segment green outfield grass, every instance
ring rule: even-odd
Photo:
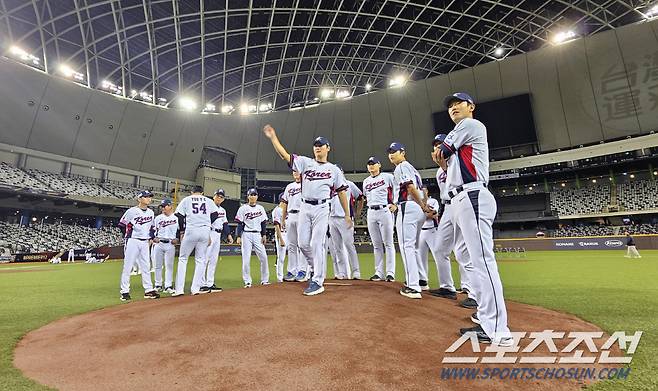
[[[597,383],[591,388],[597,390],[658,390],[658,251],[642,251],[642,260],[625,259],[621,251],[529,252],[525,258],[499,258],[499,265],[507,299],[571,313],[598,325],[608,332],[622,330],[631,333],[637,330],[644,331],[638,350],[634,355],[629,380]],[[12,351],[23,334],[56,319],[114,305],[131,305],[119,302],[118,285],[122,262],[109,262],[102,264],[12,264],[0,266],[0,390],[42,390],[46,388],[26,379],[12,364]],[[217,285],[226,288],[242,288],[239,257],[223,257],[217,269]],[[367,278],[374,272],[372,255],[361,254],[362,277]],[[132,277],[133,298],[141,301],[140,277]],[[252,273],[255,283],[259,282],[257,261],[252,258]],[[188,266],[188,288],[192,275],[193,261]],[[272,281],[274,276],[273,257],[270,257]],[[431,283],[436,283],[436,271],[432,270]],[[398,276],[402,276],[402,267],[398,258]]]

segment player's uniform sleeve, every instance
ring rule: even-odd
[[[349,182],[349,186],[351,191],[352,197],[356,200],[363,197],[363,192],[353,182]]]
[[[387,196],[387,200],[389,204],[393,204],[394,202],[395,177],[391,174],[386,174],[387,191],[388,195]]]
[[[282,202],[286,204],[288,204],[289,199],[288,194],[289,191],[291,186],[292,185],[288,184],[285,189],[281,197],[280,202]]]
[[[275,208],[272,213],[272,218],[274,226],[275,225],[281,225],[281,221],[282,213],[280,208]]]
[[[260,205],[261,212],[262,210],[261,219],[261,235],[264,236],[266,235],[266,227],[268,220],[267,214],[263,207],[261,206]]]
[[[333,184],[334,190],[336,193],[347,190],[349,186],[344,176],[344,175],[338,167],[334,166],[334,177],[335,179]]]
[[[449,133],[440,147],[443,153],[444,158],[446,159],[454,154],[458,149],[464,145],[469,144],[476,138],[487,132],[483,124],[476,120],[471,118],[465,118],[457,124],[457,126]]]
[[[132,209],[128,209],[122,216],[119,222],[118,226],[122,233],[125,238],[128,232],[131,228],[131,222],[133,218],[133,211]]]
[[[242,205],[238,210],[235,217],[236,222],[238,222],[239,223],[244,221],[244,208]]]
[[[410,184],[414,184],[415,174],[411,168],[410,164],[406,163],[408,164],[402,164],[399,166],[400,180],[400,186],[407,186]]]
[[[181,202],[177,207],[175,211],[175,214],[185,216],[187,215],[187,212],[188,198],[186,198],[181,201]]]
[[[303,173],[308,165],[308,164],[313,160],[305,156],[295,155],[297,154],[292,154],[291,156],[290,167],[292,170],[296,171],[301,174],[302,173]]]

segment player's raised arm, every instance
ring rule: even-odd
[[[290,164],[291,156],[280,142],[276,134],[275,129],[270,125],[268,124],[264,126],[263,131],[266,137],[269,138],[274,148],[281,158]]]

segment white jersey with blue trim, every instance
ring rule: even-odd
[[[449,133],[440,147],[445,158],[455,155],[455,159],[448,165],[447,176],[447,189],[451,190],[457,187],[468,183],[479,182],[488,183],[489,179],[489,154],[486,127],[478,120],[471,118],[465,118],[458,123],[453,130]]]
[[[438,213],[439,211],[439,204],[438,200],[430,196],[427,200],[426,203],[427,207],[433,210]],[[426,229],[433,228],[437,228],[438,226],[438,221],[433,218],[426,217],[426,219],[422,226],[422,228]]]
[[[235,218],[236,221],[240,223],[244,223],[244,231],[248,231],[255,232],[253,231],[261,232],[261,222],[269,220],[268,219],[265,209],[261,205],[257,204],[253,205],[245,204],[239,208]]]
[[[440,193],[440,197],[438,197],[442,200],[450,200],[450,195],[449,197],[446,181],[447,183],[447,174],[445,170],[443,168],[439,167],[437,170],[436,175],[436,179],[439,189]],[[453,159],[452,157],[449,159]]]
[[[348,205],[350,209],[350,216],[353,217],[354,213],[354,204],[356,200],[363,196],[363,194],[356,184],[348,180],[345,181],[347,187],[346,194],[348,197]],[[335,191],[332,195],[330,216],[335,217],[345,217],[345,213],[340,202],[340,199]]]
[[[285,232],[285,229],[283,229],[282,224],[283,211],[281,207],[280,206],[276,206],[272,211],[272,220],[273,224],[278,225],[281,229],[282,232]]]
[[[291,154],[290,168],[300,173],[302,180],[301,192],[303,200],[326,200],[330,199],[332,192],[346,190],[344,175],[339,168],[330,162],[322,163],[310,158]]]
[[[155,217],[154,225],[155,229],[155,237],[162,239],[167,239],[171,240],[176,238],[176,234],[178,230],[178,218],[173,213],[169,216],[163,213]]]
[[[150,209],[142,209],[136,206],[135,206],[128,209],[123,215],[120,220],[120,223],[126,227],[126,231],[125,238],[148,239],[150,238],[150,233],[154,220],[154,212]]]
[[[421,177],[417,170],[407,161],[405,160],[395,167],[394,174],[395,183],[394,192],[394,202],[397,204],[401,202],[414,200],[412,196],[407,189],[408,184],[414,184],[419,193],[421,199],[424,199],[424,193],[420,190],[422,187],[422,182]]]
[[[211,228],[220,230],[223,229],[223,225],[228,222],[227,215],[227,214],[224,208],[220,206],[217,206],[218,212],[218,218],[212,223]]]
[[[287,211],[299,211],[301,207],[302,200],[301,199],[301,183],[293,182],[287,185],[285,189],[281,198],[281,202],[287,203]]]
[[[219,211],[214,201],[203,195],[191,195],[184,198],[178,206],[175,213],[185,216],[185,229],[194,228],[200,228],[205,227],[210,228],[211,224],[211,214]]]
[[[369,176],[363,180],[363,193],[366,198],[367,206],[385,206],[393,202],[394,176],[389,173],[381,173],[376,176]]]

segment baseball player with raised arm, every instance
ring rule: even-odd
[[[354,224],[348,225],[345,218],[345,213],[340,205],[340,199],[333,193],[330,208],[330,217],[329,221],[330,235],[333,242],[336,260],[339,270],[344,271],[347,278],[351,278],[355,280],[361,279],[359,261],[358,256],[354,242]],[[362,207],[363,203],[363,194],[359,188],[351,181],[345,179],[345,183],[348,187],[347,191],[349,198],[349,211],[352,222],[354,218],[355,201],[359,203],[359,211]]]
[[[447,164],[447,177],[446,182],[452,210],[451,217],[456,230],[463,236],[474,270],[468,277],[476,294],[478,303],[477,312],[478,326],[460,329],[461,335],[473,331],[481,342],[509,346],[514,343],[507,324],[507,313],[503,293],[503,288],[493,250],[493,233],[492,226],[497,210],[496,200],[487,188],[489,177],[489,156],[487,135],[485,125],[472,117],[475,107],[473,99],[467,93],[456,93],[445,98],[444,102],[451,118],[456,125],[440,146],[436,158],[443,164]],[[451,156],[455,158],[442,163]]]
[[[265,210],[261,205],[257,204],[258,196],[258,191],[254,188],[250,188],[247,192],[248,203],[241,206],[238,210],[235,219],[239,223],[236,232],[237,240],[237,244],[241,245],[242,261],[242,275],[244,283],[244,288],[250,288],[252,285],[252,281],[250,265],[252,248],[260,262],[261,285],[269,285],[269,271],[265,246],[266,240],[266,226],[268,218]]]
[[[394,227],[394,216],[391,210],[393,203],[394,178],[392,174],[382,173],[380,160],[372,155],[367,162],[367,168],[370,176],[363,180],[363,191],[368,209],[367,214],[367,224],[373,247],[375,262],[375,274],[369,279],[373,281],[386,281],[390,282],[395,280],[395,252],[393,231]],[[386,261],[384,268],[384,257]]]
[[[152,198],[152,193],[148,191],[143,191],[138,194],[138,205],[130,208],[122,216],[119,223],[119,227],[124,234],[125,239],[124,254],[124,262],[121,276],[120,291],[121,295],[120,299],[123,301],[131,300],[130,291],[130,273],[133,266],[137,263],[141,272],[142,284],[145,292],[144,299],[156,299],[160,297],[156,290],[153,287],[151,277],[149,270],[149,246],[151,241],[152,229],[154,222],[154,212],[148,208]]]
[[[276,152],[289,164],[292,169],[300,173],[302,180],[302,204],[298,224],[298,242],[301,250],[307,258],[312,260],[314,275],[308,287],[304,291],[304,295],[310,296],[324,293],[324,281],[326,274],[326,255],[325,244],[329,214],[329,206],[332,191],[336,191],[340,200],[340,204],[345,214],[346,227],[351,228],[353,224],[349,211],[348,199],[345,192],[347,188],[344,177],[340,169],[327,160],[330,149],[329,141],[324,137],[317,137],[313,143],[314,160],[304,156],[290,155],[279,141],[275,131],[270,125],[266,125],[263,130],[266,137],[270,139]]]
[[[400,290],[400,294],[408,298],[417,299],[421,298],[418,266],[420,262],[418,247],[418,239],[425,217],[424,212],[429,212],[424,199],[421,177],[417,170],[406,160],[406,153],[404,145],[394,141],[388,148],[389,160],[396,166],[394,173],[395,186],[394,191],[394,198],[397,205],[391,208],[397,208],[396,230],[406,275],[406,285]]]
[[[201,291],[214,292],[221,292],[223,288],[215,286],[215,273],[220,251],[222,237],[227,238],[229,244],[233,244],[233,239],[230,233],[226,211],[221,205],[225,199],[225,193],[223,189],[217,189],[213,196],[213,200],[218,210],[218,217],[212,224],[210,233],[211,243],[208,247],[207,252],[207,268],[204,275]]]
[[[281,206],[277,205],[272,212],[272,220],[275,227],[275,235],[276,257],[277,257],[276,266],[277,282],[283,282],[283,277],[284,265],[287,249],[285,238],[286,233],[286,229],[283,224],[283,212]],[[279,198],[279,201],[282,197],[282,193]]]
[[[212,224],[218,217],[219,211],[215,203],[203,194],[203,187],[196,185],[192,188],[191,194],[183,199],[177,207],[175,214],[178,218],[181,235],[177,274],[175,288],[175,293],[171,296],[180,296],[184,295],[185,278],[188,259],[193,249],[195,253],[195,267],[191,290],[192,295],[210,292],[201,288],[204,284],[207,262],[207,247],[212,244],[210,237],[210,228]]]
[[[163,264],[165,269],[164,287],[164,291],[168,293],[174,293],[173,284],[173,271],[175,252],[174,244],[178,244],[179,231],[178,233],[178,218],[174,215],[173,210],[172,201],[168,199],[161,200],[160,206],[162,213],[156,216],[154,224],[154,233],[152,253],[152,260],[155,270],[155,286],[156,290],[162,290],[163,286]]]
[[[308,261],[299,249],[298,242],[298,219],[302,204],[301,195],[301,176],[298,172],[293,170],[292,173],[294,181],[287,185],[280,199],[280,206],[282,210],[282,225],[286,231],[285,241],[288,247],[288,271],[283,281],[295,281],[304,282],[308,280],[307,272],[308,266]]]
[[[456,299],[456,294],[451,276],[450,253],[453,249],[459,266],[462,292],[468,293],[468,297],[459,304],[465,308],[476,309],[477,305],[475,293],[471,287],[468,275],[473,272],[473,265],[470,259],[462,234],[458,231],[456,236],[451,214],[453,210],[446,185],[447,171],[439,165],[443,163],[435,158],[440,146],[448,135],[439,133],[433,140],[434,153],[432,157],[439,166],[436,175],[436,180],[439,188],[441,208],[439,214],[438,235],[434,236],[432,241],[427,241],[430,246],[435,246],[432,251],[437,267],[437,271],[439,275],[440,285],[438,289],[430,289],[429,294],[439,297],[451,299]],[[443,275],[450,276],[450,279],[442,277]]]

